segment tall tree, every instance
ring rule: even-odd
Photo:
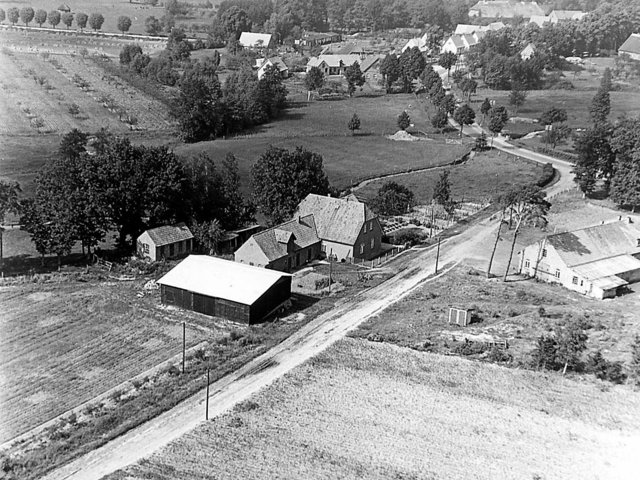
[[[199,223],[193,222],[190,226],[194,236],[199,245],[206,250],[209,255],[213,255],[217,253],[219,244],[224,238],[224,231],[221,226],[219,221],[216,219]]]
[[[123,34],[129,30],[132,24],[131,18],[127,16],[119,16],[117,22],[117,26],[118,30],[122,32],[122,34]]]
[[[451,190],[449,177],[450,173],[449,170],[442,171],[433,191],[432,200],[439,205],[443,206],[447,212],[451,213],[453,212],[454,204],[451,197]]]
[[[305,77],[305,84],[308,91],[316,91],[323,87],[325,81],[325,77],[323,71],[318,67],[312,67],[307,73]]]
[[[390,181],[383,184],[378,191],[376,196],[371,203],[372,209],[380,215],[385,215],[389,216],[406,214],[414,204],[414,195],[412,191],[405,186],[394,182]]]
[[[34,20],[38,25],[40,27],[46,22],[47,18],[47,13],[44,9],[40,9],[35,12]]]
[[[441,109],[438,109],[431,119],[432,127],[442,130],[448,125],[448,117],[447,112]]]
[[[17,23],[20,17],[20,13],[19,9],[15,7],[12,7],[7,9],[7,17],[13,26]]]
[[[35,13],[33,8],[31,7],[23,7],[20,11],[20,17],[23,23],[27,26],[34,18]]]
[[[456,54],[452,52],[443,52],[440,56],[438,61],[439,65],[447,70],[447,78],[449,78],[451,69],[456,63],[458,58]]]
[[[360,119],[356,112],[355,112],[348,123],[348,129],[351,131],[352,137],[355,133],[355,131],[360,129],[360,125],[361,125]]]
[[[483,117],[482,120],[483,125],[485,120],[486,115],[490,112],[491,108],[491,103],[488,98],[485,98],[485,99],[481,105],[480,110],[482,114]]]
[[[222,95],[220,88],[214,88],[208,80],[199,76],[194,76],[181,79],[179,97],[173,112],[180,125],[180,135],[185,142],[194,142],[211,139],[221,132],[223,127],[222,123],[220,99]]]
[[[527,96],[527,91],[523,89],[518,83],[513,83],[511,91],[509,95],[509,104],[513,106],[515,110],[515,114],[517,115],[520,107],[525,103]]]
[[[4,22],[4,21],[6,18],[6,14],[4,10],[5,9],[0,8],[0,23]]]
[[[56,10],[51,10],[53,11],[50,11],[47,17],[48,21],[49,24],[55,29],[58,24],[60,23],[61,17],[60,13]]]
[[[344,75],[348,85],[348,92],[351,97],[357,88],[355,87],[360,87],[364,84],[366,80],[364,75],[361,70],[358,62],[356,61],[351,65],[346,68]]]
[[[397,124],[398,126],[401,130],[405,130],[410,126],[411,122],[409,114],[405,110],[398,116],[397,120]]]
[[[401,74],[400,64],[398,59],[395,54],[387,54],[380,64],[380,73],[383,77],[383,79],[385,86],[386,92],[390,94],[392,85],[400,78]]]
[[[460,125],[460,137],[463,133],[463,128],[465,125],[469,125],[473,124],[475,117],[475,112],[468,104],[464,104],[456,109],[453,115],[454,120]]]
[[[610,191],[611,199],[619,205],[631,207],[635,210],[640,204],[640,118],[620,120],[616,125],[610,143],[616,158],[614,165]]]
[[[104,18],[102,14],[100,13],[91,13],[88,20],[89,24],[94,30],[95,31],[97,31],[101,29],[104,22]]]
[[[3,238],[5,216],[9,213],[19,213],[19,209],[20,205],[19,200],[19,193],[22,192],[18,183],[11,183],[1,180],[0,181],[0,271],[3,266]]]
[[[506,124],[508,120],[508,112],[504,106],[495,106],[490,109],[489,115],[489,123],[488,128],[492,135],[492,146],[493,144],[493,137],[501,132]]]
[[[71,26],[73,22],[74,17],[73,13],[69,12],[63,12],[61,16],[61,20],[64,25],[69,29]]]
[[[477,85],[477,81],[473,79],[468,77],[464,77],[459,83],[459,87],[463,93],[467,96],[467,101],[470,102],[471,100],[471,95],[476,93]]]
[[[411,92],[412,82],[420,77],[424,71],[426,66],[426,62],[424,56],[417,47],[405,50],[398,58],[401,76],[405,93]]]
[[[549,203],[545,198],[544,192],[537,185],[529,185],[524,187],[520,187],[515,195],[511,199],[509,207],[509,213],[513,216],[515,223],[515,227],[509,256],[504,276],[503,281],[507,280],[508,274],[512,259],[518,234],[520,233],[522,227],[527,224],[544,225],[547,223],[546,216],[550,207]]]
[[[86,153],[86,148],[89,136],[85,133],[75,128],[63,136],[61,140],[58,152],[61,157],[75,159],[80,157],[84,153]]]
[[[291,151],[270,146],[260,157],[251,170],[254,193],[258,209],[265,215],[270,218],[272,224],[277,224],[287,219],[292,215],[300,201],[311,193],[322,195],[328,194],[329,188],[329,182],[323,168],[323,161],[322,156],[299,147]]]
[[[578,154],[578,158],[574,166],[575,181],[585,194],[591,194],[595,190],[596,184],[598,179],[604,179],[604,190],[608,193],[614,168],[615,156],[610,143],[610,130],[608,126],[604,125],[597,125],[581,133],[576,138],[574,144],[574,148]]]
[[[81,12],[76,15],[76,23],[79,28],[83,31],[87,24],[88,20],[88,15],[85,13]]]
[[[600,87],[592,100],[589,110],[592,119],[595,125],[602,125],[607,122],[607,118],[610,112],[610,96],[609,92],[601,88]]]

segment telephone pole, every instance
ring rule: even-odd
[[[435,272],[433,273],[437,274],[438,273],[438,269],[439,259],[440,249],[441,237],[439,237],[438,240],[437,247],[437,251],[435,267]]]

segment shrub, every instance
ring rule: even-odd
[[[235,410],[238,412],[246,412],[257,409],[259,408],[259,404],[257,402],[250,400],[246,400],[236,405]]]
[[[587,371],[594,374],[598,379],[605,380],[618,384],[624,383],[627,377],[623,370],[621,362],[613,361],[609,361],[603,356],[601,351],[599,350],[589,356],[587,363]]]
[[[493,346],[489,351],[487,355],[486,360],[493,363],[506,363],[511,362],[513,358],[511,354],[500,348]]]
[[[464,356],[475,355],[481,354],[488,350],[488,347],[483,343],[470,341],[466,338],[465,341],[456,344],[452,349],[454,353]]]

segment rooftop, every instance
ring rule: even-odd
[[[194,238],[188,227],[183,223],[177,223],[179,224],[168,226],[163,226],[147,230],[146,232],[149,236],[156,246],[162,246]]]
[[[633,53],[640,54],[640,33],[635,33],[630,35],[626,41],[619,47],[619,52],[627,53]]]
[[[218,258],[204,255],[190,255],[157,281],[159,284],[182,289],[195,293],[228,300],[249,305],[257,300],[272,286],[281,278],[289,275],[278,271],[255,267]]]
[[[267,258],[271,261],[284,257],[288,254],[287,245],[292,238],[297,249],[305,248],[314,244],[320,242],[316,230],[316,226],[313,215],[308,215],[303,217],[297,218],[258,233],[253,235],[253,238]]]
[[[245,47],[253,47],[262,46],[267,47],[271,42],[272,35],[270,34],[247,32],[242,32],[239,39],[240,44]]]
[[[545,11],[535,2],[529,2],[509,0],[492,0],[494,1],[481,0],[469,9],[469,16],[479,16],[483,18],[512,18],[518,16],[525,18],[530,18],[535,15],[543,15]]]

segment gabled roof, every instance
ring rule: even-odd
[[[503,22],[499,21],[495,22],[493,22],[488,25],[489,29],[489,30],[496,31],[497,31],[506,27],[506,26]]]
[[[324,62],[328,67],[333,67],[337,68],[343,66],[348,66],[352,65],[356,62],[362,61],[359,55],[339,55],[329,54],[327,55],[321,55],[318,57],[311,57],[308,62],[307,67],[318,66]]]
[[[289,221],[261,232],[253,235],[252,237],[256,244],[270,262],[286,256],[288,252],[287,246],[289,241],[293,239],[295,248],[300,249],[308,247],[321,241],[317,234],[313,215],[307,215]]]
[[[587,14],[583,12],[578,10],[554,10],[549,14],[549,18],[553,16],[559,20],[579,20]]]
[[[619,52],[625,53],[629,53],[640,54],[640,33],[635,33],[630,35],[628,39],[619,47]]]
[[[299,204],[296,215],[313,215],[317,227],[318,237],[323,240],[336,242],[350,245],[354,245],[365,222],[377,217],[364,203],[353,200],[336,198],[310,194]]]
[[[243,304],[250,305],[260,298],[263,294],[281,278],[289,275],[278,271],[256,267],[204,255],[190,255],[160,279],[157,283],[163,285],[182,289],[207,296],[225,299]]]
[[[148,230],[143,233],[147,233],[156,246],[162,246],[194,238],[188,227],[183,223],[179,223],[171,226],[163,226]]]
[[[451,41],[453,43],[456,48],[465,48],[466,46],[463,40],[461,35],[452,35],[447,41],[447,42]]]
[[[565,264],[569,267],[573,267],[622,255],[640,254],[640,227],[632,223],[619,221],[611,223],[594,226],[575,231],[550,235],[547,239],[548,244],[552,245]]]
[[[266,68],[266,66],[270,64],[271,65],[275,66],[280,72],[287,71],[288,69],[287,65],[286,65],[281,57],[269,57],[271,58],[264,59],[264,60],[261,65],[260,68]]]
[[[512,18],[516,16],[520,16],[524,18],[529,18],[533,15],[543,15],[544,11],[535,1],[529,2],[510,0],[495,0],[489,1],[485,0],[481,0],[469,9],[469,16],[480,16],[484,18]]]
[[[370,55],[365,58],[362,62],[360,66],[361,72],[365,73],[373,67],[380,61],[385,57],[382,55]]]
[[[458,24],[455,29],[454,34],[458,35],[465,34],[471,34],[475,32],[476,31],[480,31],[486,29],[487,27],[477,25],[463,24]]]
[[[247,32],[242,32],[239,39],[239,43],[244,47],[255,47],[260,45],[266,47],[271,43],[272,35],[270,34]]]
[[[550,22],[550,18],[548,16],[542,15],[532,15],[530,19],[530,23],[534,23],[541,27],[545,24],[545,23]]]
[[[470,34],[465,34],[460,36],[462,41],[467,48],[468,48],[477,44],[478,42],[474,36]]]
[[[590,280],[605,278],[611,279],[611,277],[633,270],[640,270],[640,260],[630,255],[620,255],[595,261],[571,268],[575,274]]]

